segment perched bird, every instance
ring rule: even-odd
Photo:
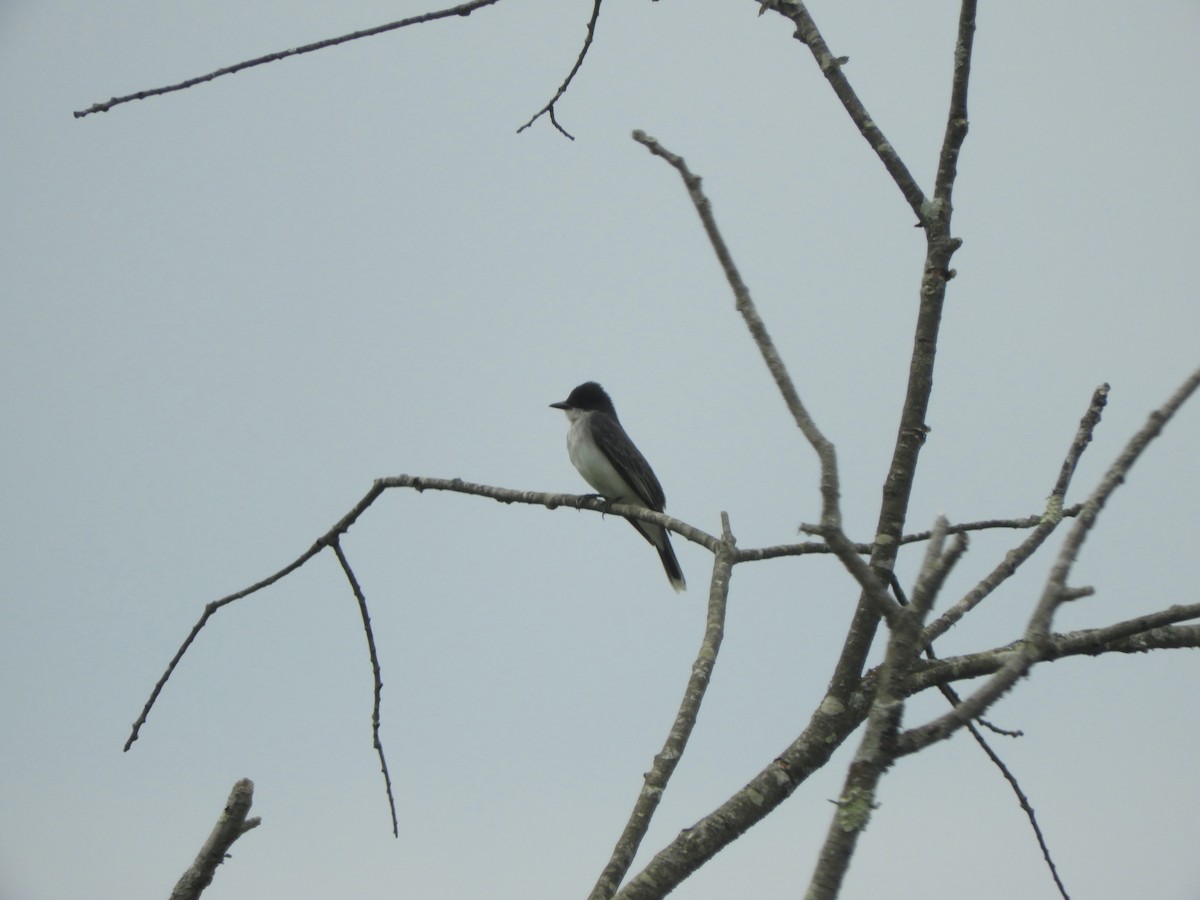
[[[549,404],[564,411],[570,424],[567,441],[570,460],[588,484],[611,503],[624,503],[662,512],[665,507],[665,496],[662,487],[647,461],[628,436],[619,421],[611,399],[597,382],[587,382],[575,388],[565,401]],[[665,529],[655,524],[629,519],[634,528],[656,548],[670,582],[676,591],[686,590],[686,582]]]

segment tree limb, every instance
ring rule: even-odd
[[[962,242],[950,234],[952,210],[951,204],[927,204],[906,169],[901,167],[889,143],[884,154],[882,134],[864,132],[916,211],[926,234],[927,244],[905,396],[892,457],[884,483],[870,562],[875,571],[891,572],[894,568],[915,479],[917,461],[929,430],[926,420],[932,388],[939,333],[948,280],[954,276],[949,263]],[[865,594],[860,597],[827,692],[842,701],[856,690],[878,627],[879,606]],[[803,13],[797,28],[814,53],[828,53],[815,28],[800,0],[779,0],[783,8]],[[966,95],[969,65],[955,64],[952,95]],[[970,56],[971,44],[961,42],[965,28],[960,23],[960,41],[954,52],[956,61]],[[959,18],[974,21],[975,7],[973,0],[963,0]],[[853,119],[860,114],[856,96],[851,104],[848,97],[842,100]],[[844,82],[839,69],[835,76],[828,76],[836,92]],[[861,131],[866,126],[856,118]]]
[[[735,562],[735,541],[730,528],[727,514],[722,513],[722,542],[714,558],[709,594],[706,628],[679,710],[662,749],[655,757],[650,771],[643,776],[643,785],[631,815],[601,875],[589,896],[590,900],[608,900],[616,891],[635,857],[672,774],[681,758],[694,726],[713,671],[724,633],[726,609],[733,566]]]
[[[654,138],[639,129],[632,133],[633,139],[647,148],[651,154],[662,158],[679,173],[734,295],[736,308],[741,315],[796,425],[817,454],[821,466],[822,527],[841,527],[838,472],[835,449],[819,429],[805,407],[778,350],[770,336],[715,221],[710,202],[702,189],[702,180],[690,170],[682,157],[669,151]]]
[[[253,782],[248,779],[242,779],[235,783],[221,815],[191,867],[182,875],[171,894],[170,900],[197,900],[213,879],[217,866],[224,862],[229,849],[238,838],[261,823],[260,817],[247,818],[253,799]]]
[[[770,8],[793,22],[796,27],[794,37],[809,48],[820,69],[853,122],[875,152],[910,206],[922,226],[926,226],[927,212],[925,195],[893,146],[870,115],[842,71],[849,59],[833,55],[802,0],[771,0]]]

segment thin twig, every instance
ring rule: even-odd
[[[549,102],[528,121],[517,130],[518,134],[531,127],[538,118],[548,113],[552,123],[557,130],[566,137],[572,141],[576,139],[559,124],[555,115],[555,106],[558,100],[564,95],[572,81],[581,68],[593,41],[595,30],[603,0],[594,0],[594,5],[591,17],[588,23],[585,39],[573,66]]]
[[[1057,887],[1064,900],[1069,900],[1068,894],[1059,874],[1033,808],[1016,778],[980,732],[974,723],[968,723],[966,728],[981,749],[1006,780],[1026,815],[1048,868]],[[960,703],[959,695],[949,684],[938,685],[940,691],[954,707]],[[1008,736],[1019,736],[1019,733],[1006,732],[981,720],[981,724]],[[932,648],[928,648],[927,653],[934,659]]]
[[[737,552],[737,563],[792,556],[835,553],[834,548],[824,541],[807,541],[796,544],[774,545],[756,548],[739,548]],[[1016,518],[980,520],[974,522],[951,524],[947,526],[947,534],[953,535],[970,532],[997,529],[1012,529],[1017,530],[1034,528],[1045,520],[1044,513]],[[930,539],[932,532],[927,530],[904,535],[898,540],[901,545],[926,541]],[[860,555],[870,555],[874,545],[856,542],[849,545]],[[1062,511],[1061,516],[1065,518],[1076,517],[1082,509],[1082,504],[1077,504]]]
[[[947,534],[954,534],[997,529],[1012,529],[1016,530],[1034,528],[1044,520],[1046,513],[1042,513],[1016,518],[983,520],[965,523],[951,523],[947,528]],[[905,544],[929,540],[933,532],[928,530],[901,536],[899,543]],[[1082,509],[1082,504],[1076,504],[1057,513],[1065,518],[1076,517]]]
[[[722,542],[714,558],[709,595],[706,628],[676,717],[661,751],[655,757],[650,771],[643,776],[643,784],[631,815],[604,869],[590,895],[590,900],[607,900],[614,895],[637,853],[670,778],[682,755],[694,727],[700,707],[711,678],[724,633],[726,609],[734,559],[735,544],[727,514],[722,512]]]
[[[202,614],[178,649],[154,687],[140,714],[133,724],[123,750],[127,752],[138,738],[140,729],[145,723],[157,699],[186,652],[208,621],[218,610],[235,601],[251,595],[275,583],[302,566],[325,547],[323,541],[318,541],[295,560],[268,577],[248,587],[206,605]]]
[[[1069,895],[1059,874],[1032,806],[1015,777],[1005,764],[990,746],[977,727],[972,723],[968,723],[966,727],[973,738],[1006,780],[1027,817],[1047,866],[1063,900],[1069,900]]]
[[[183,90],[225,76],[290,57],[317,51],[352,41],[384,33],[408,26],[456,16],[467,16],[477,9],[499,2],[499,0],[471,0],[456,6],[427,13],[285,50],[273,52],[253,59],[243,61],[175,84],[141,91],[94,104],[86,109],[73,112],[74,118],[81,118],[94,113],[106,112],[116,106],[133,101]]]
[[[374,696],[372,716],[372,728],[373,744],[380,760],[393,827],[393,836],[398,838],[398,822],[392,786],[385,754],[380,735],[380,719],[382,679],[370,617],[365,596],[349,563],[341,547],[340,540],[334,539],[330,545],[334,551],[358,603],[365,633],[374,680]]]

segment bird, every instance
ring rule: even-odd
[[[586,482],[610,503],[626,503],[663,513],[665,506],[665,495],[660,483],[651,467],[624,430],[609,396],[600,384],[590,380],[574,388],[565,401],[550,404],[551,408],[563,410],[570,424],[567,437],[567,444],[570,460]],[[677,593],[686,590],[686,581],[673,549],[666,529],[656,524],[628,519],[635,529],[656,548],[669,581]]]

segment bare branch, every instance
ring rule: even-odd
[[[647,148],[651,154],[664,159],[680,174],[733,292],[737,310],[742,316],[795,422],[818,456],[821,468],[822,528],[832,526],[840,529],[839,484],[835,449],[816,425],[804,406],[784,363],[761,318],[746,286],[719,231],[708,199],[701,189],[701,178],[690,171],[682,157],[669,151],[654,138],[637,129],[632,135],[633,139]]]
[[[158,697],[188,649],[212,615],[228,604],[243,598],[271,585],[302,566],[322,549],[324,544],[319,540],[298,558],[274,574],[248,587],[206,605],[204,611],[178,649],[154,687],[140,714],[131,727],[131,732],[123,748],[126,753],[138,738],[141,726],[145,723]]]
[[[456,6],[423,14],[297,47],[271,53],[215,70],[207,74],[191,78],[175,84],[141,91],[94,104],[86,109],[73,112],[76,119],[95,113],[106,112],[114,107],[128,102],[180,91],[228,75],[290,57],[317,51],[348,42],[384,33],[408,26],[456,16],[467,16],[477,9],[499,2],[499,0],[471,0]]]
[[[330,544],[334,551],[358,603],[368,646],[369,656],[373,672],[374,682],[372,721],[373,744],[379,757],[393,826],[394,837],[398,838],[398,823],[393,792],[385,754],[380,737],[380,717],[382,682],[381,673],[376,647],[365,596],[349,563],[341,547],[340,540],[334,539]]]
[[[948,212],[951,205],[952,192],[957,175],[957,159],[968,130],[967,102],[977,4],[976,0],[963,0],[960,12],[957,41],[955,49],[951,99],[935,185],[934,195],[935,203]]]
[[[950,234],[952,208],[949,203],[930,205],[860,104],[840,72],[840,64],[830,67],[829,52],[800,0],[778,0],[785,15],[796,13],[797,35],[810,46],[845,107],[892,174],[924,227],[927,244],[905,396],[893,453],[885,480],[870,562],[872,569],[883,572],[893,571],[910,502],[919,455],[930,429],[926,421],[932,389],[941,319],[948,281],[955,275],[949,263],[962,242]],[[845,700],[857,687],[878,628],[878,606],[863,595],[858,604],[831,680],[830,695]],[[974,17],[974,3],[964,0],[960,16]],[[970,55],[971,45],[955,48]],[[964,69],[956,65],[956,80]]]
[[[941,616],[926,627],[923,644],[928,647],[991,594],[1020,568],[1042,545],[1057,526],[1058,518],[1044,516],[1033,532],[1024,539],[1017,547],[1005,554],[1004,558],[980,581]]]
[[[848,768],[841,792],[805,896],[807,900],[836,900],[860,838],[875,808],[879,783],[896,758],[895,741],[900,730],[907,698],[907,676],[919,658],[922,625],[944,578],[965,549],[965,539],[961,536],[949,550],[944,550],[947,522],[939,517],[915,588],[912,602],[889,620],[890,629],[884,661],[879,669],[864,732],[853,760]]]
[[[1106,406],[1110,385],[1104,382],[1094,390],[1089,406],[1080,422],[1075,435],[1061,466],[1059,475],[1051,494],[1052,499],[1057,498],[1061,506],[1083,453],[1092,440]],[[1081,505],[1076,505],[1073,509],[1081,509]]]
[[[464,481],[458,478],[444,479],[419,476],[400,475],[378,479],[374,485],[380,489],[409,488],[421,492],[427,490],[446,491],[489,498],[505,504],[514,503],[543,506],[551,510],[566,506],[577,511],[586,510],[603,514],[611,514],[660,525],[703,547],[716,554],[722,539],[664,513],[656,512],[640,506],[618,503],[609,504],[605,499],[594,495],[581,495],[517,490]]]
[[[1102,628],[1081,630],[1052,636],[1046,658],[1051,659],[1061,656],[1085,654],[1096,655],[1114,649],[1122,642],[1134,637],[1157,631],[1166,626],[1200,617],[1200,603],[1174,606]],[[1170,635],[1177,639],[1184,639],[1188,633],[1185,629],[1178,629]],[[1119,647],[1127,653],[1131,648]],[[1180,647],[1188,645],[1181,643],[1173,645]]]
[[[1033,808],[1015,776],[986,740],[975,723],[971,722],[965,726],[972,737],[1009,784],[1028,820],[1056,886],[1064,900],[1069,900],[1064,884],[1061,880]],[[953,706],[957,706],[962,700],[949,684],[939,684],[938,689]],[[1022,733],[1002,729],[983,719],[978,719],[980,724],[999,734],[1009,737],[1020,737]],[[931,646],[925,650],[930,659],[936,658]]]
[[[1063,601],[1069,575],[1084,543],[1109,497],[1123,483],[1130,469],[1148,446],[1159,434],[1175,413],[1200,385],[1200,369],[1197,369],[1161,408],[1150,415],[1146,424],[1127,444],[1123,452],[1112,465],[1085,504],[1083,511],[1069,532],[1048,580],[1041,599],[1028,628],[1026,638],[1036,645],[1047,635],[1054,612]]]
[[[1200,625],[1166,626],[1114,641],[1105,646],[1105,652],[1140,653],[1165,649],[1200,649]]]
[[[706,628],[678,713],[661,751],[655,757],[650,771],[644,775],[642,788],[631,815],[614,849],[611,857],[590,895],[590,900],[608,900],[615,893],[637,853],[670,778],[682,755],[694,727],[699,710],[709,683],[723,637],[729,588],[735,557],[735,543],[726,513],[722,513],[722,541],[715,555],[710,587]]]
[[[912,593],[912,605],[922,616],[927,615],[942,587],[946,578],[968,547],[969,539],[965,533],[957,534],[954,542],[948,550],[944,550],[945,539],[948,535],[948,524],[944,517],[939,516],[934,531],[934,537],[928,545],[926,556]]]
[[[841,744],[865,719],[868,699],[876,679],[871,675],[862,692],[850,696],[848,705],[841,705],[836,699],[828,698],[814,713],[803,733],[742,788],[714,810],[690,827],[683,830],[646,865],[617,895],[618,900],[660,900],[717,853],[772,812],[812,774],[822,768]]]
[[[1047,513],[1043,513],[1017,518],[983,520],[965,523],[951,523],[947,528],[947,535],[997,529],[1027,529],[1037,527],[1044,519]],[[933,531],[923,531],[901,536],[899,543],[905,544],[929,540]],[[1057,514],[1065,518],[1078,516],[1082,509],[1082,504],[1077,504]]]
[[[953,606],[926,628],[923,643],[927,647],[991,594],[1037,551],[1057,526],[1064,516],[1082,511],[1082,504],[1064,512],[1062,505],[1080,458],[1092,439],[1106,404],[1110,386],[1106,383],[1096,388],[1064,458],[1058,477],[1048,500],[1046,510],[1036,523],[1035,531],[1023,540],[1019,546],[1008,553],[1000,563]]]
[[[1067,539],[1037,609],[1032,616],[1021,645],[983,687],[931,724],[900,733],[907,679],[916,659],[912,650],[921,643],[921,636],[912,634],[912,626],[920,630],[921,618],[929,603],[917,599],[893,625],[884,662],[881,667],[878,686],[860,748],[848,772],[839,801],[839,811],[830,827],[806,896],[812,900],[837,897],[856,844],[869,819],[880,781],[895,759],[945,737],[978,716],[1037,661],[1045,658],[1043,641],[1055,608],[1075,593],[1066,591],[1066,579],[1081,544],[1107,497],[1123,479],[1139,454],[1200,381],[1200,370],[1168,402],[1133,439],[1088,500]],[[1107,387],[1097,391],[1080,427],[1083,439],[1077,438],[1068,454],[1068,462],[1082,452],[1098,419],[1107,394]],[[935,563],[941,538],[936,528],[919,586]],[[1058,483],[1064,488],[1075,466],[1064,467]],[[1061,510],[1061,497],[1052,498],[1052,509]]]
[[[252,805],[254,784],[248,779],[242,779],[235,783],[221,815],[191,867],[182,875],[171,894],[171,900],[196,900],[212,882],[217,866],[224,862],[229,849],[238,838],[261,823],[260,817],[246,818]]]
[[[677,836],[617,895],[620,900],[657,900],[673,889],[722,849],[775,810],[812,774],[819,770],[866,718],[865,700],[875,694],[879,671],[867,672],[845,706],[828,694],[799,738],[730,798]],[[1111,626],[1112,632],[1102,629],[1053,636],[1056,651],[1048,652],[1048,657],[1116,652],[1141,652],[1154,649],[1200,648],[1200,625],[1156,628],[1106,643],[1100,639],[1120,629],[1163,622],[1200,618],[1200,603],[1177,607]],[[941,684],[992,674],[1004,666],[1017,651],[1016,644],[970,655],[928,662],[915,661],[903,688],[907,697]],[[907,752],[907,743],[897,743],[897,756]]]
[[[909,170],[868,112],[841,70],[848,60],[833,56],[802,0],[772,0],[770,8],[792,21],[796,25],[795,37],[809,48],[820,69],[862,135],[874,150],[920,222],[923,227],[927,220],[926,197]]]
[[[1033,808],[1015,776],[988,743],[974,723],[967,723],[967,728],[972,737],[1006,780],[1017,799],[1021,808],[1025,813],[1048,868],[1060,894],[1065,900],[1069,900],[1069,896],[1059,874]],[[945,691],[950,691],[950,687],[944,687]]]
[[[673,517],[637,506],[622,504],[607,504],[601,499],[578,495],[523,491],[465,482],[460,479],[441,479],[402,475],[377,479],[364,497],[344,516],[299,557],[272,575],[246,588],[206,605],[203,613],[181,645],[153,689],[141,713],[133,725],[123,750],[128,751],[138,736],[162,690],[200,631],[218,610],[235,601],[249,596],[281,579],[301,567],[325,547],[334,545],[387,488],[409,488],[417,491],[432,490],[448,491],[486,497],[505,503],[519,503],[544,506],[549,509],[565,506],[618,515],[661,525],[716,553],[721,540]]]
[[[833,554],[833,549],[824,541],[806,541],[798,544],[775,545],[758,548],[738,549],[737,554],[737,562],[750,562],[769,559],[817,554]],[[857,553],[869,553],[869,545],[853,544]]]
[[[1166,627],[1176,623],[1200,618],[1200,603],[1173,606],[1148,614],[1100,628],[1052,634],[1049,638],[1044,657],[1047,661],[1069,656],[1096,655],[1113,652],[1143,652],[1154,649],[1180,649],[1200,646],[1200,626]],[[915,666],[909,677],[906,692],[909,696],[939,685],[994,674],[1011,661],[1021,648],[1021,642],[1017,641],[1007,645],[961,656],[941,658]]]
[[[859,545],[852,544],[838,528],[830,528],[802,525],[801,529],[810,533],[823,535],[835,555],[860,586],[863,597],[867,598],[874,607],[876,613],[894,625],[901,612],[901,604],[888,594],[887,585],[876,570],[860,558]],[[884,570],[889,576],[891,571]]]
[[[737,549],[737,562],[746,562],[792,556],[835,553],[834,549],[824,541],[807,541],[797,544],[775,545],[758,548]],[[947,534],[954,535],[993,529],[1028,529],[1036,527],[1045,520],[1045,512],[1020,518],[992,519],[947,525]],[[930,540],[932,531],[922,531],[902,536],[898,542],[902,545]],[[857,554],[870,555],[874,545],[862,543],[854,543],[850,545]],[[1082,504],[1077,504],[1062,511],[1061,516],[1065,518],[1076,517],[1082,509]],[[819,527],[807,526],[810,533],[819,533]]]
[[[132,729],[124,748],[127,752],[137,738],[162,690],[200,631],[219,609],[274,583],[299,568],[326,546],[333,549],[359,605],[374,677],[374,700],[372,716],[373,745],[379,756],[394,833],[398,838],[398,822],[392,785],[380,734],[380,717],[382,682],[380,666],[365,597],[340,543],[340,538],[386,489],[442,490],[488,497],[504,503],[521,503],[542,505],[550,509],[567,505],[654,522],[699,542],[714,552],[723,566],[732,566],[737,560],[732,537],[727,534],[719,539],[663,514],[627,504],[608,504],[600,498],[521,491],[464,482],[460,479],[435,479],[402,475],[376,480],[365,496],[328,531],[294,561],[269,577],[227,597],[209,603],[157,682]],[[697,707],[702,694],[702,690],[696,699]]]
[[[275,573],[250,586],[206,605],[204,611],[168,664],[164,672],[155,685],[141,713],[134,723],[123,749],[126,753],[138,738],[141,726],[145,723],[158,697],[189,647],[209,620],[218,610],[235,601],[251,595],[273,584],[298,569],[349,528],[383,491],[386,486],[376,481],[366,495],[346,515],[307,550],[294,560]]]
[[[1035,664],[1050,657],[1055,648],[1049,630],[1055,612],[1064,600],[1068,577],[1081,548],[1109,497],[1125,479],[1134,464],[1182,405],[1200,385],[1200,369],[1197,369],[1173,394],[1163,406],[1151,413],[1146,424],[1131,438],[1085,503],[1083,511],[1067,535],[1018,648],[994,675],[954,710],[924,725],[904,733],[898,743],[909,753],[949,736],[966,722],[979,716]]]
[[[803,404],[793,382],[720,233],[709,201],[702,189],[702,180],[690,170],[682,157],[669,151],[644,131],[633,131],[633,139],[647,148],[652,154],[665,160],[680,174],[734,294],[736,307],[743,318],[795,422],[818,456],[821,470],[820,487],[822,499],[821,523],[817,530],[859,583],[876,613],[892,620],[901,608],[887,593],[885,584],[868,565],[858,558],[855,547],[842,531],[838,469],[835,449],[817,426]]]
[[[555,115],[555,106],[558,100],[564,95],[575,76],[580,70],[594,38],[595,30],[603,0],[594,0],[594,5],[591,17],[588,23],[585,39],[582,47],[572,68],[550,101],[529,120],[517,130],[518,134],[531,127],[538,118],[548,113],[552,123],[557,130],[566,137],[572,141],[576,139],[559,124]]]

